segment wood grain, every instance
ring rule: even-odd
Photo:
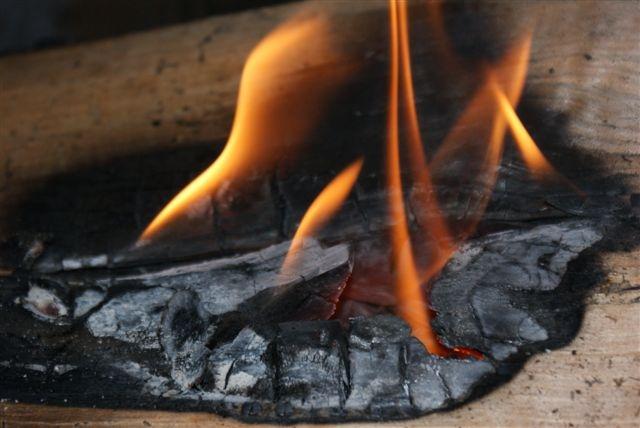
[[[301,6],[294,4],[240,13],[94,43],[0,59],[0,234],[11,232],[4,227],[8,208],[40,181],[70,169],[150,147],[178,147],[199,141],[224,139],[231,123],[240,70],[248,52],[263,35]],[[627,178],[631,193],[640,194],[640,32],[640,3],[631,1],[573,2],[544,2],[482,3],[501,24],[538,17],[525,96],[554,111],[566,112],[570,142],[601,158],[610,172]],[[640,420],[640,251],[609,253],[601,258],[608,275],[591,296],[581,332],[569,347],[532,358],[514,380],[484,397],[458,409],[412,421],[380,424],[389,427],[448,426],[637,426]],[[0,420],[4,426],[72,426],[88,424],[98,426],[202,426],[229,427],[243,425],[211,414],[64,408],[0,402]],[[324,8],[343,18],[383,11],[386,1],[314,1],[311,7]]]

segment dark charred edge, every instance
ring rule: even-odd
[[[104,365],[96,367],[103,371],[95,371],[96,368],[89,365],[81,366],[72,372],[73,376],[64,375],[52,382],[50,373],[35,373],[30,370],[0,367],[0,385],[20,382],[25,375],[35,380],[33,384],[39,387],[15,398],[16,402],[52,405],[63,407],[89,407],[107,409],[161,410],[181,412],[213,412],[222,417],[227,417],[252,424],[276,423],[280,425],[346,423],[396,421],[408,420],[433,413],[447,411],[461,406],[491,390],[503,382],[494,384],[493,376],[486,376],[474,386],[473,393],[467,399],[457,402],[451,399],[445,381],[439,376],[448,396],[445,407],[432,411],[419,412],[414,406],[409,413],[394,412],[375,415],[351,414],[345,419],[344,411],[320,418],[313,415],[292,414],[289,418],[280,416],[277,407],[283,395],[274,384],[274,400],[265,413],[257,417],[245,411],[246,406],[256,403],[245,403],[239,406],[225,402],[174,398],[153,397],[144,391],[144,383],[101,361]],[[277,334],[272,330],[274,339],[271,343],[270,362],[276,371],[279,365],[275,350],[277,343]],[[48,386],[59,387],[56,393],[49,392],[43,400],[42,390]],[[111,390],[119,390],[118,397],[114,398],[104,392]],[[69,392],[74,392],[73,399],[69,400]],[[279,374],[274,374],[274,380],[278,378]],[[343,334],[345,329],[339,328]]]

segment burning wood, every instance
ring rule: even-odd
[[[130,249],[108,254],[57,257],[40,242],[1,278],[0,297],[15,325],[0,324],[0,336],[8,345],[0,354],[3,389],[9,396],[33,401],[37,394],[26,386],[36,370],[37,381],[51,390],[51,403],[63,397],[78,405],[100,394],[110,406],[126,399],[131,406],[181,408],[186,405],[254,421],[332,421],[404,418],[454,406],[466,400],[479,385],[508,373],[529,354],[564,343],[572,337],[560,323],[578,317],[580,304],[557,307],[573,296],[561,285],[568,264],[602,237],[604,226],[588,218],[512,226],[491,223],[481,232],[479,226],[506,193],[496,189],[503,175],[524,182],[534,177],[540,199],[525,202],[525,214],[505,218],[533,220],[531,204],[547,203],[545,188],[551,181],[573,191],[577,188],[556,172],[515,112],[525,83],[532,33],[526,33],[497,61],[476,65],[481,77],[470,100],[438,148],[425,150],[414,91],[407,2],[389,0],[390,54],[384,173],[376,169],[364,178],[368,151],[335,159],[342,172],[326,175],[313,190],[278,175],[279,151],[297,151],[314,126],[321,110],[356,67],[327,67],[343,57],[329,42],[327,22],[316,18],[291,21],[265,38],[248,58],[240,84],[236,114],[227,144],[218,158],[159,211]],[[232,244],[222,257],[222,245],[206,236],[192,238],[190,227],[204,218],[203,231],[220,230]],[[508,128],[524,165],[503,164]],[[443,62],[460,73],[469,73],[464,62],[450,51],[443,54]],[[239,193],[249,200],[245,214],[237,214],[232,203]],[[340,227],[329,227],[344,204],[352,210]],[[359,179],[384,182],[382,189],[358,188]],[[281,241],[268,247],[251,232],[267,229],[268,240]],[[236,243],[234,232],[246,224],[244,239]],[[260,216],[264,207],[269,210],[264,228]],[[170,239],[186,231],[180,244]],[[352,317],[360,311],[375,317]],[[264,247],[247,253],[245,248]]]

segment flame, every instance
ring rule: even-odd
[[[354,185],[360,173],[364,160],[360,158],[347,167],[330,182],[320,193],[312,203],[304,215],[295,234],[281,270],[284,275],[290,272],[295,264],[299,252],[303,245],[305,239],[311,236],[332,218],[346,199]]]
[[[546,175],[555,173],[554,169],[542,153],[524,126],[504,92],[494,83],[492,87],[501,111],[505,118],[509,126],[518,147],[527,166],[532,173],[542,177]]]
[[[495,96],[499,104],[501,110],[509,126],[512,135],[518,149],[527,167],[536,179],[540,181],[555,181],[563,184],[572,190],[582,198],[586,197],[583,191],[556,170],[547,159],[537,145],[516,113],[513,106],[501,88],[496,85],[493,86]]]
[[[207,197],[211,197],[234,180],[243,179],[267,168],[277,162],[277,156],[287,148],[299,145],[321,112],[320,106],[324,105],[334,91],[337,84],[343,80],[350,70],[349,65],[339,66],[334,64],[346,64],[329,44],[329,30],[326,20],[318,17],[286,23],[272,32],[257,45],[251,53],[245,65],[241,79],[236,112],[230,136],[222,152],[213,164],[188,185],[164,207],[143,232],[137,244],[143,244],[154,238],[169,225],[187,213],[190,207]]]
[[[413,101],[413,93],[409,55],[406,3],[393,0],[389,0],[390,20],[390,71],[389,102],[387,116],[387,154],[386,158],[387,180],[391,221],[391,241],[393,256],[393,266],[395,274],[396,311],[411,326],[412,334],[422,342],[430,353],[444,355],[448,352],[438,341],[430,326],[430,315],[422,288],[422,282],[415,262],[404,205],[401,175],[399,144],[399,101],[400,71],[401,61],[403,68],[403,88],[410,131],[412,152],[420,153],[414,169],[418,174],[418,178],[424,180],[424,185],[429,186],[428,173],[421,163],[426,164],[420,140],[416,114]]]
[[[435,243],[437,253],[430,256],[426,266],[422,267],[421,279],[426,282],[445,265],[455,248],[452,242],[449,230],[436,198],[423,147],[415,100],[410,52],[407,3],[401,2],[398,9],[398,25],[400,44],[400,50],[401,86],[403,90],[404,111],[408,129],[409,155],[411,170],[414,182],[418,185],[420,192],[416,193],[419,207],[430,215],[428,225],[422,225],[421,243]]]
[[[436,198],[430,172],[425,158],[416,108],[410,55],[407,2],[400,0],[389,0],[390,18],[390,82],[387,124],[387,166],[390,213],[392,221],[391,236],[395,276],[396,311],[411,326],[412,332],[433,354],[446,355],[451,352],[440,344],[430,326],[431,313],[421,286],[441,270],[452,255],[456,245]],[[527,32],[497,64],[483,66],[484,80],[446,138],[431,162],[432,169],[458,167],[456,197],[467,197],[464,215],[457,219],[458,240],[464,239],[474,232],[487,206],[497,178],[498,166],[502,157],[507,126],[519,135],[516,139],[520,148],[529,148],[525,161],[536,160],[535,170],[551,170],[550,166],[526,131],[517,117],[512,106],[517,105],[524,86],[531,46],[532,32]],[[418,194],[420,212],[429,215],[422,227],[419,243],[436,243],[436,251],[429,252],[423,272],[419,272],[412,246],[403,198],[399,146],[399,100],[400,96],[407,128],[408,149],[413,181],[421,190]],[[431,19],[441,23],[432,29],[441,37],[445,51],[445,66],[460,70],[462,63],[451,49],[445,34],[439,3],[433,2],[429,4]],[[453,350],[462,354],[466,350]]]
[[[507,126],[507,122],[496,96],[496,88],[504,88],[503,95],[510,105],[517,105],[525,83],[532,36],[532,32],[527,32],[505,55],[496,65],[484,67],[485,79],[455,123],[429,164],[437,177],[441,171],[448,171],[448,176],[452,175],[451,169],[454,168],[456,182],[449,184],[452,196],[459,198],[462,194],[463,200],[457,199],[453,202],[465,208],[463,212],[456,220],[456,239],[463,240],[474,232],[486,209],[497,178],[498,166],[502,157]]]

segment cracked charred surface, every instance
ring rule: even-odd
[[[239,257],[181,265],[105,278],[98,275],[82,287],[105,289],[98,304],[83,292],[63,292],[76,276],[64,273],[54,282],[50,279],[2,286],[3,302],[20,328],[3,324],[0,335],[9,346],[0,352],[3,398],[84,405],[100,403],[112,407],[199,409],[252,421],[318,421],[385,420],[411,417],[455,406],[510,375],[529,354],[566,343],[576,332],[565,327],[579,317],[582,301],[561,282],[569,262],[601,238],[601,231],[589,220],[574,220],[491,234],[464,244],[431,287],[432,303],[438,314],[434,324],[444,344],[472,347],[485,353],[485,359],[452,359],[429,355],[402,320],[389,314],[351,320],[346,327],[328,318],[351,270],[351,257],[345,245],[323,248],[313,241],[307,244],[305,260],[323,261],[307,272],[304,268],[275,288],[260,275],[274,276],[288,245],[284,244]],[[49,304],[90,307],[81,317],[70,318],[70,309],[57,311],[65,322],[33,312],[41,306],[36,297]],[[235,270],[253,273],[253,287],[233,276]],[[213,292],[225,280],[231,290],[244,285],[238,294]],[[562,304],[571,297],[575,299],[574,305]]]
[[[433,324],[446,344],[452,347],[463,346],[476,349],[498,361],[507,360],[515,354],[557,345],[579,326],[576,311],[580,310],[580,294],[560,287],[568,262],[576,258],[578,254],[601,239],[602,234],[592,221],[576,220],[539,226],[526,230],[512,230],[496,233],[465,244],[459,249],[433,285],[431,293],[431,304],[437,314]]]

